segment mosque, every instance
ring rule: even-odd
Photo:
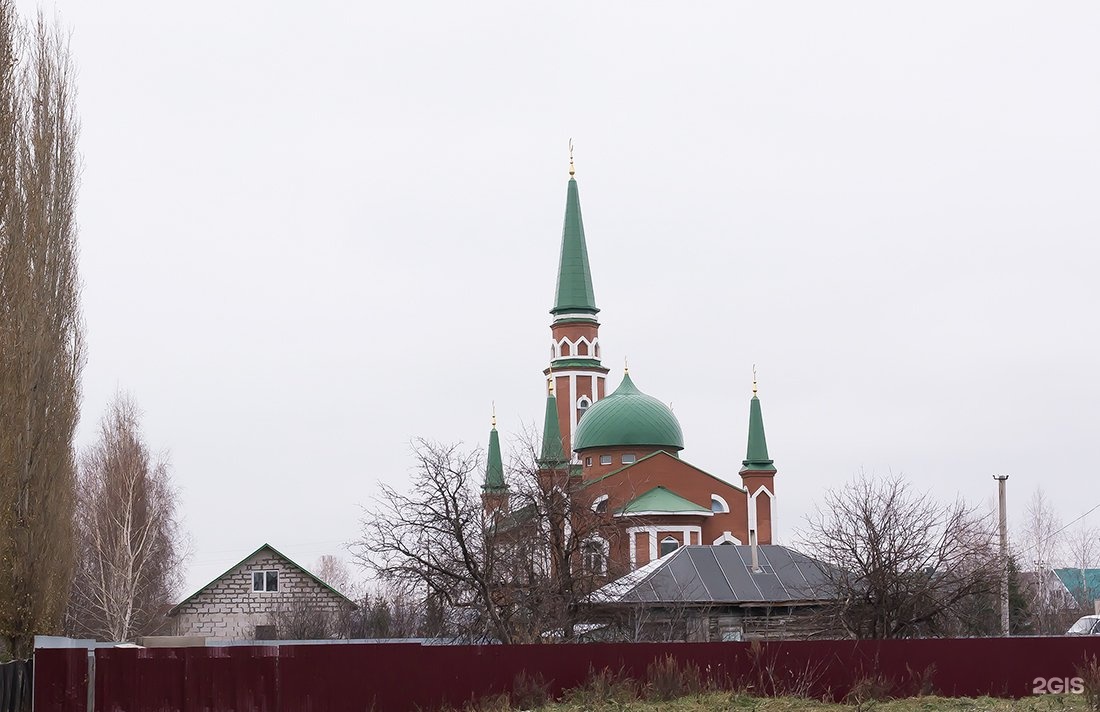
[[[741,484],[732,483],[732,473],[712,474],[683,459],[684,437],[675,413],[663,402],[639,389],[627,368],[613,392],[606,394],[607,368],[601,362],[598,315],[582,219],[578,186],[571,158],[555,297],[551,315],[550,366],[543,371],[548,387],[539,470],[567,472],[569,497],[603,517],[612,525],[585,543],[585,560],[604,573],[632,571],[687,545],[772,545],[776,523],[775,466],[767,451],[761,408],[755,381],[749,407],[747,451],[738,474]],[[482,500],[487,510],[507,509],[509,488],[505,479],[495,421],[490,436]]]

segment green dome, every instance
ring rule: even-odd
[[[637,445],[642,445],[677,451],[683,449],[683,437],[681,428],[671,409],[655,398],[640,392],[633,383],[629,374],[625,374],[622,383],[613,393],[592,405],[579,420],[574,440],[574,450],[579,451],[591,448]]]

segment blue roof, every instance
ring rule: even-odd
[[[1079,603],[1084,604],[1089,604],[1093,601],[1100,599],[1100,569],[1092,568],[1081,569],[1077,568],[1062,568],[1055,570],[1056,575]]]

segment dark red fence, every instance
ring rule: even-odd
[[[134,649],[96,649],[91,676],[85,650],[38,650],[35,661],[35,712],[86,712],[88,678],[94,679],[94,710],[138,712],[169,710],[191,711],[254,710],[262,712],[433,709],[511,690],[518,674],[541,675],[554,693],[583,683],[592,669],[612,668],[644,681],[649,664],[670,655],[682,664],[696,663],[704,675],[722,685],[764,694],[798,692],[841,699],[854,685],[872,681],[898,695],[934,692],[946,696],[1024,696],[1033,694],[1039,680],[1066,680],[1074,677],[1087,655],[1100,657],[1100,638],[955,639],[892,641],[800,641],[763,643],[601,644],[512,646],[423,646],[416,644],[370,644]]]

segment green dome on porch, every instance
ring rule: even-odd
[[[591,406],[584,414],[578,423],[573,446],[575,451],[601,447],[634,446],[650,446],[675,452],[684,448],[681,426],[670,408],[657,399],[638,390],[627,373],[619,387],[611,394]]]

